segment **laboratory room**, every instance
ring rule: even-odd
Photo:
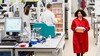
[[[0,0],[0,56],[100,56],[100,40],[99,36],[100,32],[100,25],[99,27],[100,21],[100,1],[98,0]]]

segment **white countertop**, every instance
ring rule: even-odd
[[[14,48],[16,46],[0,46],[0,48]]]
[[[59,36],[55,38],[49,39],[44,43],[42,44],[43,43],[38,43],[34,45],[31,46],[33,47],[27,47],[29,46],[23,47],[16,46],[15,48],[57,48],[57,47],[62,39],[63,37],[63,35],[62,35],[60,36]],[[27,44],[28,44],[28,43],[27,42]]]
[[[34,45],[31,46],[33,47],[28,47],[28,43],[26,43],[26,47],[19,47],[18,45],[16,46],[17,45],[13,46],[0,46],[0,48],[57,48],[57,47],[61,41],[64,37],[63,38],[64,34],[61,34],[61,36],[58,36],[55,38],[50,39],[46,40],[46,42],[42,44],[43,43],[38,43]],[[63,43],[62,42],[62,44],[63,44]]]

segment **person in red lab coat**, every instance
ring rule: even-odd
[[[83,56],[84,53],[88,51],[88,32],[90,29],[89,23],[88,23],[87,19],[83,18],[86,17],[86,13],[82,10],[81,11],[80,9],[75,12],[75,17],[76,17],[72,22],[71,28],[73,32],[73,49],[75,54],[76,52],[77,56]]]

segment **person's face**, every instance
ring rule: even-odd
[[[78,17],[82,17],[82,13],[80,12],[78,12]]]
[[[48,8],[52,11],[52,7]]]

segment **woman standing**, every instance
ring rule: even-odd
[[[73,21],[71,27],[71,28],[73,32],[73,47],[74,53],[78,54],[76,55],[79,56],[83,56],[84,53],[88,51],[88,32],[90,29],[90,27],[88,21],[83,17],[86,17],[86,13],[82,10],[81,11],[80,9],[75,12],[75,17],[76,17]]]
[[[28,39],[27,40],[28,42],[31,37],[31,29],[30,22],[31,22],[29,13],[30,11],[30,5],[28,5],[24,7],[24,12],[23,17],[24,27],[24,31],[23,29],[24,33],[27,33],[28,37]]]

